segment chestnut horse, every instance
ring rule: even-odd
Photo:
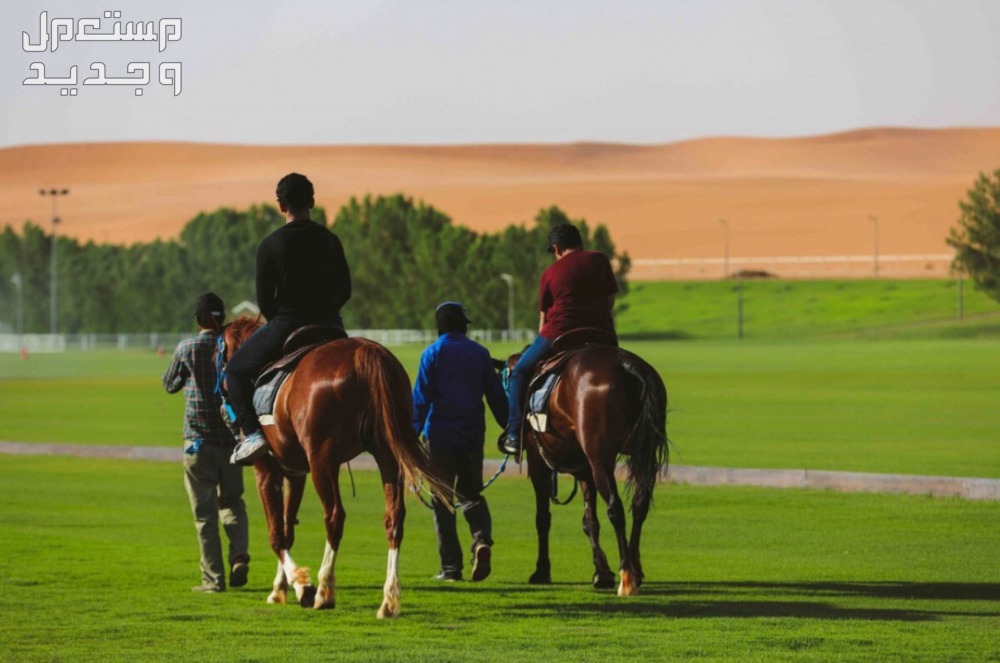
[[[593,583],[595,588],[614,588],[615,576],[599,543],[599,525],[596,515],[598,493],[606,503],[608,517],[615,531],[620,557],[619,596],[636,595],[643,578],[640,556],[640,542],[642,527],[651,504],[658,475],[668,467],[668,444],[666,430],[667,393],[662,379],[650,365],[630,352],[612,346],[588,345],[574,352],[567,360],[549,397],[549,415],[545,433],[538,433],[525,421],[524,436],[529,474],[535,492],[538,553],[535,571],[528,581],[533,584],[547,584],[551,582],[548,542],[551,519],[549,501],[552,494],[553,472],[569,473],[580,483],[584,502],[583,529],[591,543],[595,568]],[[627,494],[631,494],[632,530],[627,540],[625,514],[614,474],[619,456],[627,456]],[[518,355],[507,361],[511,368]]]
[[[422,476],[436,492],[441,488],[412,427],[412,405],[409,379],[401,363],[383,346],[363,338],[345,338],[327,343],[307,353],[281,387],[274,405],[274,423],[263,427],[272,452],[254,461],[257,486],[268,523],[270,543],[278,559],[278,570],[267,603],[285,603],[289,581],[302,607],[331,608],[335,605],[335,562],[343,532],[345,513],[339,485],[340,467],[364,451],[372,453],[381,474],[385,503],[384,523],[389,545],[387,573],[378,618],[395,617],[400,611],[398,566],[405,514],[404,484],[419,485]],[[310,583],[308,569],[296,565],[289,553],[294,541],[294,529],[307,473],[311,473],[314,485],[324,508],[327,541],[315,588]],[[260,321],[242,317],[223,328],[223,362],[260,326]]]

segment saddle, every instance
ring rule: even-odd
[[[274,419],[264,420],[272,415],[275,399],[280,388],[298,364],[309,352],[331,341],[348,337],[345,330],[335,325],[306,325],[292,332],[283,345],[284,356],[264,367],[256,378],[253,400],[254,408],[261,420],[261,425],[270,425]]]
[[[552,348],[555,353],[537,366],[528,388],[527,419],[532,428],[539,432],[546,432],[549,408],[549,397],[557,382],[567,361],[588,346],[595,345],[610,347],[618,347],[617,339],[615,335],[602,329],[586,327],[574,329],[562,334],[553,341]]]

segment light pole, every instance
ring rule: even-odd
[[[23,337],[23,280],[20,272],[15,272],[10,280],[16,288],[17,292],[17,302],[16,319],[18,339],[19,345],[23,345],[22,335]]]
[[[724,241],[723,272],[723,277],[726,278],[729,276],[729,231],[728,222],[723,218],[718,219],[724,230]]]
[[[879,220],[877,216],[869,214],[868,218],[873,224],[874,229],[873,244],[874,275],[875,279],[879,278]]]
[[[52,222],[51,267],[50,286],[50,334],[57,334],[57,260],[56,227],[60,220],[57,213],[57,201],[60,196],[65,196],[69,194],[69,190],[52,188],[48,190],[42,189],[38,192],[43,196],[50,196],[52,199],[52,212],[51,216]]]
[[[743,328],[744,324],[744,293],[743,272],[741,271],[739,275],[738,298],[738,337],[741,341],[744,336],[744,332]]]
[[[505,281],[508,287],[508,340],[512,340],[514,328],[514,279],[511,274],[503,273],[500,274],[500,278]]]
[[[963,275],[961,270],[959,269],[956,274],[957,278],[957,319],[961,322],[964,318],[964,308],[963,285]]]

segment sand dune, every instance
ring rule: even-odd
[[[50,201],[37,195],[39,187],[70,187],[71,195],[60,203],[61,233],[102,242],[126,243],[173,237],[198,211],[272,201],[275,180],[292,170],[307,173],[317,186],[318,202],[332,212],[354,195],[401,192],[422,198],[471,228],[487,231],[530,220],[540,207],[557,204],[573,216],[606,223],[618,243],[638,260],[720,258],[724,238],[719,218],[728,219],[731,257],[870,255],[874,247],[872,214],[878,218],[879,250],[883,255],[948,253],[944,240],[958,216],[958,203],[979,172],[1000,168],[1000,128],[940,130],[870,129],[832,135],[790,139],[714,138],[651,146],[582,143],[561,145],[486,145],[450,147],[312,146],[267,147],[177,143],[61,144],[0,149],[0,224],[20,225],[25,219],[48,222]],[[676,269],[645,265],[635,271],[638,277],[716,275],[719,267],[701,264]],[[946,274],[946,262],[912,264],[910,274]],[[843,267],[864,274],[868,264]]]

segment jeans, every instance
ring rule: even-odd
[[[483,487],[483,448],[474,449],[442,452],[431,450],[431,463],[448,485],[455,485],[457,479],[456,491],[461,498],[460,508],[469,526],[472,537],[472,552],[481,544],[493,546],[491,518],[487,503],[481,494]],[[463,567],[463,557],[457,534],[456,514],[434,497],[432,504],[442,571],[461,571]]]
[[[237,424],[245,436],[262,431],[253,405],[254,381],[262,368],[282,356],[284,343],[287,337],[302,324],[290,318],[277,316],[252,334],[230,358],[226,368],[226,384],[231,404],[237,416]]]
[[[523,354],[512,370],[509,382],[509,408],[508,435],[520,440],[521,428],[524,416],[523,404],[535,366],[551,354],[552,342],[539,335]]]

